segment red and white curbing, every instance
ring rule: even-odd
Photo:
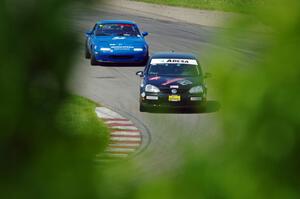
[[[123,117],[119,114],[107,108],[103,107],[97,107],[96,112],[97,116],[104,121],[111,130],[110,137],[110,141],[109,145],[104,154],[99,155],[99,158],[104,157],[112,158],[115,157],[127,157],[134,152],[141,146],[142,142],[142,138],[141,131],[136,127],[134,125],[131,121]]]

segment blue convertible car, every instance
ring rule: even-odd
[[[144,38],[149,33],[145,32],[141,34],[138,27],[134,22],[130,21],[120,20],[105,20],[99,22],[95,24],[94,28],[90,31],[86,33],[86,44],[85,57],[91,60],[91,65],[95,65],[109,63],[119,64],[123,63],[130,64],[146,65],[149,57],[148,45]]]

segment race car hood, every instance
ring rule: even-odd
[[[181,77],[163,76],[150,76],[145,79],[145,84],[150,84],[155,86],[159,88],[169,88],[172,86],[178,86],[178,88],[187,89],[189,89],[195,86],[201,85],[203,84],[203,80],[199,76],[191,77]]]
[[[95,43],[99,45],[108,47],[117,46],[125,46],[140,47],[144,47],[144,46],[146,43],[142,37],[131,37],[113,36],[103,36],[101,37],[96,37],[94,41]]]

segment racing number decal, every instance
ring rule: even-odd
[[[152,59],[151,62],[151,64],[178,64],[196,65],[198,65],[197,60],[193,59]]]

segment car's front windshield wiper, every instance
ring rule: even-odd
[[[110,34],[102,33],[97,33],[96,36],[112,36]]]
[[[116,35],[118,36],[131,37],[136,37],[136,35],[131,34],[127,34],[121,33]]]

